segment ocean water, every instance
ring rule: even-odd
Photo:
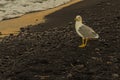
[[[0,21],[5,20],[3,19],[8,19],[18,17],[23,15],[27,13],[37,11],[44,10],[56,7],[57,6],[64,4],[72,0],[0,0]]]

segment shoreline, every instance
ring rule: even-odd
[[[0,20],[0,24],[1,28],[0,26],[0,32],[3,34],[8,35],[12,33],[13,34],[19,32],[20,28],[22,27],[26,27],[30,25],[36,25],[42,23],[44,23],[46,21],[45,16],[46,16],[55,12],[69,6],[79,2],[82,0],[73,0],[67,3],[54,8],[42,11],[38,11],[26,14],[20,17],[12,19],[1,21]]]

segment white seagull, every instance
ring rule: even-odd
[[[82,43],[79,47],[83,48],[87,45],[87,41],[90,39],[98,39],[99,37],[99,36],[93,29],[88,26],[83,24],[82,21],[82,17],[79,15],[77,15],[75,19],[76,23],[75,21],[75,28],[78,35],[82,37]]]

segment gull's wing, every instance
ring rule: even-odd
[[[83,24],[82,26],[81,24],[81,28],[80,26],[78,30],[81,35],[85,38],[98,38],[99,37],[97,33],[91,28],[88,26]]]

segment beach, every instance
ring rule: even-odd
[[[120,4],[119,6],[120,0],[85,0],[77,3],[59,10],[49,15],[45,16],[46,22],[35,25],[34,26],[32,25],[25,27],[24,26],[20,28],[20,32],[17,35],[11,34],[8,36],[4,37],[0,43],[0,79],[3,80],[119,80],[120,78],[120,49],[119,51],[120,45],[119,46],[120,40]],[[74,19],[76,15],[81,15],[83,19],[83,23],[91,27],[92,28],[99,34],[100,38],[96,40],[92,40],[88,41],[88,45],[84,48],[80,48],[78,47],[81,43],[81,37],[77,35],[76,31],[75,30],[75,23]]]
[[[49,10],[49,6],[47,10],[45,9],[46,10],[42,10],[34,12],[32,12],[27,14],[23,13],[25,14],[19,17],[18,15],[17,17],[19,18],[14,18],[14,16],[15,16],[17,15],[13,15],[13,17],[12,16],[13,19],[9,19],[8,17],[8,20],[6,20],[0,21],[0,32],[5,35],[0,36],[1,37],[6,36],[10,34],[17,34],[19,31],[21,27],[26,27],[30,25],[36,25],[42,23],[43,23],[48,19],[45,19],[45,15],[46,16],[59,10],[63,8],[71,5],[81,1],[82,0],[71,0],[71,1],[66,3],[65,5],[65,2],[62,6],[62,4],[60,5],[59,3],[59,6],[54,7],[50,9]]]

